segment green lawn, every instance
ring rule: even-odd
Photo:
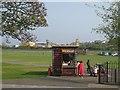
[[[12,49],[14,50],[8,49],[10,50],[2,50],[2,62],[3,60],[2,69],[2,78],[5,79],[10,79],[25,78],[37,78],[46,77],[47,75],[47,73],[48,67],[36,67],[30,66],[20,65],[10,64],[4,63],[4,61],[7,62],[7,61],[10,62],[10,61],[13,62],[22,62],[32,64],[45,64],[49,65],[47,64],[51,65],[52,57],[51,58],[52,54],[50,51],[45,51],[29,50],[16,50]]]
[[[22,65],[8,64],[3,63],[2,66],[2,79],[12,79],[27,78],[35,78],[46,77],[47,75],[47,68],[45,67],[38,67],[26,66]]]
[[[44,64],[51,65],[52,61],[52,52],[50,51],[46,51],[30,50],[13,50],[9,49],[11,50],[2,50],[2,58],[3,62],[2,66],[2,78],[5,79],[9,79],[26,78],[35,78],[46,77],[47,75],[47,71],[48,67],[37,67],[21,65],[10,64],[4,63],[6,61],[7,63],[7,61],[11,62],[9,61],[16,62],[23,62],[33,64],[31,63],[36,64]],[[80,61],[82,60],[85,64],[85,68],[86,67],[86,63],[89,58],[91,65],[93,65],[97,63],[103,63],[107,61],[118,61],[118,57],[114,56],[116,57],[110,56],[100,56],[98,55],[99,51],[88,51],[86,55],[77,55],[77,60]]]
[[[106,61],[111,62],[109,61],[118,62],[118,57],[116,56],[112,57],[114,56],[101,56],[97,54],[101,51],[88,51],[86,55],[78,55],[77,58],[78,61],[83,61],[85,63],[85,67],[86,67],[86,63],[88,59],[89,59],[92,66],[96,64],[98,64],[101,63],[99,64],[106,62]]]
[[[7,61],[18,62],[23,62],[35,64],[51,64],[52,56],[51,58],[52,54],[50,51],[39,51],[35,50],[37,51],[33,50],[34,51],[30,50],[16,50],[12,49],[14,50],[2,50],[2,57],[3,61]]]

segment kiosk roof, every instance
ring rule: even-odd
[[[54,46],[51,48],[78,48],[78,46],[72,45],[66,45],[62,46]]]

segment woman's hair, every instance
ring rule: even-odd
[[[79,62],[82,63],[82,61]]]

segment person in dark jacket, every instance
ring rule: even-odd
[[[87,70],[90,74],[90,76],[93,76],[94,72],[93,74],[92,72],[89,59],[88,60],[86,64],[87,64]]]

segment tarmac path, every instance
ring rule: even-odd
[[[35,64],[23,62],[19,62],[9,61],[2,61],[2,63],[13,64],[24,65],[28,66],[41,67],[49,67],[49,65],[47,64]]]
[[[56,76],[58,77],[54,76],[49,76],[45,78],[29,79],[21,79],[7,80],[3,80],[2,83],[2,87],[5,88],[118,88],[118,86],[116,85],[108,85],[98,84],[97,81],[97,77],[82,77],[84,78],[77,76]]]

